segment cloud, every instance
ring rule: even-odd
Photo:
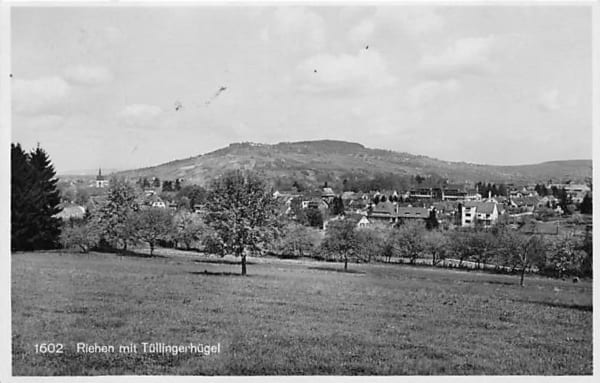
[[[418,84],[409,89],[408,94],[408,105],[413,108],[418,108],[431,103],[440,96],[445,95],[452,94],[460,90],[461,86],[460,82],[455,79],[447,79],[449,80],[435,81],[425,81]]]
[[[111,72],[107,68],[100,66],[78,66],[68,67],[65,71],[65,78],[70,82],[80,85],[100,85],[111,81],[113,77]]]
[[[313,56],[305,60],[298,65],[297,71],[302,82],[301,90],[318,92],[359,89],[369,89],[386,87],[394,84],[396,80],[388,71],[386,61],[376,50],[361,50],[355,55],[343,54],[339,55],[321,54]]]
[[[51,76],[49,77],[44,77],[29,80],[25,79],[15,79],[12,83],[12,94],[13,110],[22,114],[44,114],[52,112],[65,101],[70,93],[71,89],[68,83],[62,78],[58,76]]]
[[[112,26],[108,26],[104,28],[104,37],[108,44],[113,44],[118,42],[122,39],[123,35],[123,34],[119,28]]]
[[[413,37],[421,38],[441,31],[445,25],[444,18],[433,8],[402,6],[379,6],[373,15],[358,21],[352,20],[357,24],[353,26],[348,33],[349,40],[354,43],[364,43],[373,38],[375,34],[386,35],[392,34],[400,32]]]
[[[492,35],[487,37],[472,37],[457,39],[442,52],[438,54],[427,54],[422,57],[419,64],[419,68],[422,72],[435,77],[451,77],[460,75],[488,73],[492,66],[491,56],[496,40]]]
[[[306,50],[317,51],[323,48],[326,43],[325,31],[326,27],[324,20],[317,14],[302,7],[293,7],[285,6],[276,9],[273,14],[271,22],[260,31],[260,38],[265,43],[270,43],[281,44],[286,50],[301,51]]]
[[[559,91],[555,89],[550,90],[541,93],[538,100],[538,106],[541,110],[551,112],[549,111],[554,111],[560,109],[561,105],[559,98]]]
[[[154,105],[140,104],[132,104],[127,106],[119,113],[119,117],[127,126],[134,127],[144,127],[155,126],[158,122],[164,111],[159,107]]]
[[[375,23],[373,19],[365,19],[358,24],[354,27],[348,32],[348,37],[351,42],[358,43],[365,43],[372,36],[374,32],[376,27]]]
[[[406,34],[417,36],[421,36],[432,33],[438,32],[444,27],[445,23],[444,18],[439,14],[435,8],[427,7],[420,7],[401,6],[397,7],[378,7],[375,17],[383,24],[388,25],[399,26]]]

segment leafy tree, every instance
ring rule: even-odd
[[[204,203],[206,201],[206,197],[207,193],[206,189],[198,185],[184,185],[175,197],[175,200],[181,203],[185,200],[182,199],[186,197],[189,204],[189,208],[193,209],[195,205]]]
[[[318,242],[318,239],[314,233],[314,229],[310,229],[302,225],[291,222],[283,227],[282,234],[275,245],[275,251],[281,255],[287,257],[298,257],[310,255],[314,252]]]
[[[101,234],[102,238],[114,247],[122,246],[122,250],[126,251],[129,242],[136,243],[136,231],[134,227],[135,221],[134,213],[138,210],[139,204],[139,199],[135,192],[135,189],[126,181],[118,179],[113,179],[110,183],[110,187],[108,191],[108,199],[101,207],[98,212],[98,223],[101,230]]]
[[[477,268],[480,269],[482,265],[485,265],[491,257],[497,247],[497,238],[492,232],[484,230],[478,230],[468,234],[466,245],[470,247],[469,251],[470,259],[477,263]]]
[[[337,255],[341,257],[344,262],[344,270],[348,271],[348,262],[350,258],[355,258],[360,257],[359,251],[361,247],[361,243],[357,234],[356,226],[356,222],[354,219],[346,218],[329,222],[326,229],[325,237],[321,245],[321,248],[324,253]]]
[[[545,272],[560,278],[566,275],[585,275],[584,271],[587,255],[582,241],[577,240],[571,233],[558,237],[548,248],[544,273]]]
[[[227,252],[241,258],[242,269],[241,274],[246,276],[246,258],[247,252],[257,253],[261,252],[266,243],[277,234],[277,203],[264,180],[253,173],[236,170],[227,172],[221,177],[213,180],[207,197],[208,223],[214,230],[222,246],[223,255]]]
[[[180,191],[181,189],[181,183],[178,177],[175,181],[174,187],[174,191]]]
[[[89,191],[85,188],[77,188],[76,194],[75,203],[81,205],[85,205],[89,202],[90,198]]]
[[[39,146],[29,154],[25,153],[19,144],[11,144],[11,249],[16,250],[29,250],[55,248],[59,242],[61,220],[53,216],[59,212],[60,194],[57,187],[54,168],[46,152]]]
[[[362,258],[368,262],[381,256],[386,256],[385,252],[386,248],[386,237],[388,234],[389,229],[371,228],[361,228],[357,230],[357,235],[359,243],[359,250],[362,255]]]
[[[296,222],[302,225],[307,225],[308,223],[308,218],[306,214],[305,209],[302,208],[302,202],[300,198],[293,198],[291,201],[290,205],[291,213],[294,218]]]
[[[184,244],[187,250],[190,250],[193,243],[202,239],[208,228],[201,219],[197,215],[181,209],[174,217],[174,229],[173,238],[176,242]]]
[[[154,249],[158,241],[167,239],[170,233],[172,226],[172,217],[168,210],[160,208],[149,208],[138,211],[134,216],[134,227],[138,238],[143,241],[147,242],[150,247],[150,256],[153,256]]]
[[[423,240],[425,227],[419,222],[411,221],[407,221],[392,232],[391,242],[395,253],[402,257],[409,258],[412,265],[424,250],[424,244]]]
[[[501,245],[498,249],[503,255],[505,262],[514,269],[520,270],[520,285],[524,287],[524,277],[527,269],[529,269],[533,266],[544,266],[546,245],[540,235],[527,235],[507,230],[502,235],[500,241]]]
[[[142,181],[142,187],[145,189],[150,187],[151,185],[149,181],[145,176]]]
[[[153,179],[153,181],[152,186],[156,188],[159,188],[161,185],[160,179],[156,177],[156,178]]]
[[[60,241],[64,248],[79,247],[83,253],[87,253],[99,243],[100,239],[100,232],[97,224],[88,218],[89,219],[83,219],[72,221],[64,226],[61,232]]]
[[[310,207],[306,209],[306,215],[309,226],[317,228],[322,228],[323,226],[323,216],[321,212],[318,208],[312,208]]]
[[[449,242],[448,237],[438,230],[432,230],[424,234],[423,243],[423,248],[424,252],[431,254],[432,258],[432,266],[435,266],[445,259],[448,252]]]

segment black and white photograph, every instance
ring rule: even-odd
[[[136,2],[2,3],[2,68],[3,210],[3,331],[2,382],[37,377],[207,376],[308,378],[365,376],[406,378],[416,376],[578,376],[590,382],[594,375],[593,254],[593,152],[597,73],[597,2]]]

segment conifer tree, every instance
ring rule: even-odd
[[[47,153],[39,146],[29,154],[25,153],[19,144],[11,144],[11,249],[16,250],[25,250],[48,249],[58,247],[61,221],[53,216],[59,212],[60,195],[56,187],[57,182],[55,170]]]

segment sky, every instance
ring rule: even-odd
[[[592,157],[592,14],[590,5],[468,6],[399,5],[377,4],[369,6],[254,6],[114,7],[13,7],[11,16],[12,140],[31,150],[38,142],[51,156],[58,173],[81,169],[131,169],[207,153],[235,142],[275,143],[285,141],[336,139],[361,143],[366,146],[425,155],[449,161],[512,165]]]

